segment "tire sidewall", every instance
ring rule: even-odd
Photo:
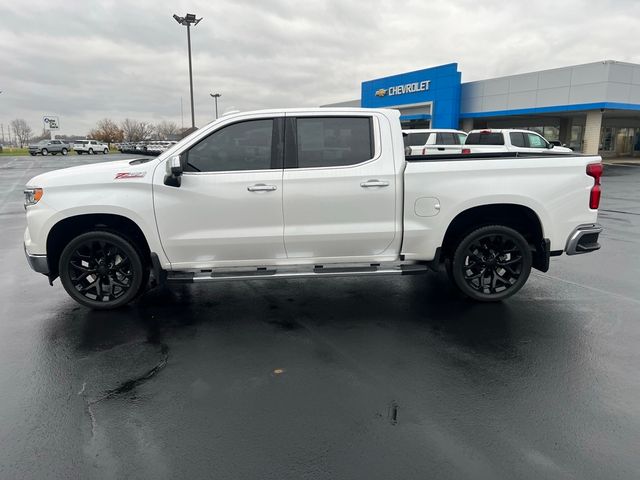
[[[499,301],[505,299],[518,292],[525,284],[529,276],[532,266],[532,256],[531,249],[526,240],[519,232],[511,228],[500,225],[491,225],[479,228],[471,232],[462,239],[456,248],[452,261],[452,275],[454,283],[459,290],[467,296],[475,300],[487,302]],[[477,291],[470,287],[464,277],[464,262],[466,255],[466,250],[469,245],[479,237],[485,236],[489,234],[493,234],[508,235],[517,245],[522,252],[523,257],[522,268],[522,272],[516,282],[505,290],[496,294],[485,294]]]
[[[70,296],[79,303],[90,308],[104,310],[119,308],[134,300],[142,288],[145,275],[145,269],[139,252],[131,242],[119,235],[110,232],[102,231],[92,231],[80,235],[76,237],[64,248],[60,257],[59,266],[59,273],[62,285]],[[69,261],[71,256],[79,245],[89,240],[96,240],[94,239],[102,240],[113,244],[122,249],[129,258],[131,262],[134,275],[131,286],[127,292],[117,299],[111,302],[104,302],[92,300],[85,297],[77,291],[70,279],[69,270]]]

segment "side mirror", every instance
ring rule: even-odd
[[[164,179],[164,184],[168,186],[177,187],[181,187],[181,177],[183,172],[183,168],[181,158],[179,155],[177,155],[170,158],[166,163],[166,173]]]
[[[547,147],[548,149],[552,149],[554,148],[554,144],[549,142],[548,144],[547,142]]]

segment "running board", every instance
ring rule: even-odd
[[[239,280],[245,280],[306,278],[361,276],[394,275],[402,275],[423,274],[429,271],[427,265],[419,264],[407,264],[384,267],[377,265],[350,267],[328,267],[317,265],[304,268],[292,267],[267,268],[263,267],[251,270],[229,270],[217,269],[204,271],[196,273],[192,272],[168,272],[167,283],[194,283]]]

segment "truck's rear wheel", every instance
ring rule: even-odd
[[[60,257],[59,270],[62,284],[69,295],[80,304],[95,309],[112,309],[120,307],[132,301],[141,290],[148,275],[139,252],[129,241],[118,235],[104,231],[94,231],[79,235],[65,247]]]
[[[514,294],[521,289],[528,279],[532,265],[532,256],[531,249],[524,237],[517,231],[509,227],[498,225],[492,225],[479,228],[465,236],[458,244],[451,261],[451,277],[455,285],[467,296],[477,301],[497,301],[502,300]]]
[[[89,155],[93,155],[94,153],[94,151],[91,147],[88,151],[88,152]]]

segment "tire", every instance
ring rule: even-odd
[[[108,154],[108,149],[105,148],[103,152],[104,155]]]
[[[57,155],[57,152],[52,152],[52,155],[55,155],[53,156]]]
[[[89,155],[93,155],[94,153],[94,151],[91,147],[88,151],[88,152]]]
[[[450,277],[457,288],[467,296],[474,300],[485,302],[499,301],[507,298],[519,291],[528,279],[532,265],[532,254],[531,249],[525,238],[517,230],[501,225],[491,225],[476,229],[461,239],[456,248],[451,261],[451,272]]]
[[[77,302],[92,309],[107,310],[121,307],[132,301],[146,286],[145,279],[148,279],[148,269],[144,266],[140,252],[130,241],[117,234],[105,231],[92,231],[80,235],[72,240],[63,250],[59,262],[59,272],[62,285],[70,296]]]
[[[48,151],[46,148],[43,148],[41,151],[41,153],[43,156],[47,156],[49,152]]]
[[[36,153],[32,152],[30,152],[31,157],[32,156],[36,156]]]
[[[68,150],[65,148],[64,147],[61,151],[62,155],[65,156],[68,154]]]
[[[79,155],[81,155],[85,152],[80,151],[76,151],[76,153]]]

